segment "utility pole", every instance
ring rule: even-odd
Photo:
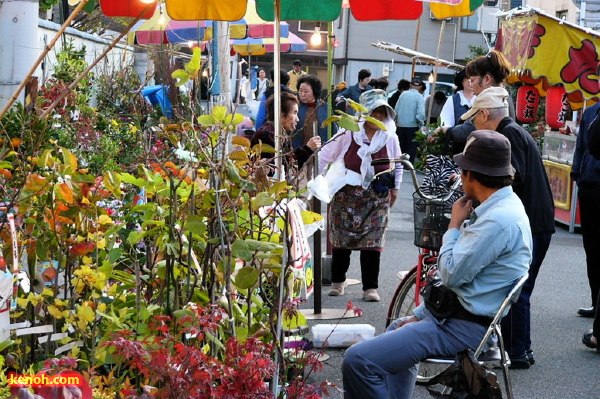
[[[6,104],[34,64],[40,52],[38,38],[38,22],[39,4],[38,0],[5,0],[0,2],[0,110]],[[22,93],[18,100],[24,103],[24,93]]]

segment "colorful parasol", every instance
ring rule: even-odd
[[[162,4],[156,7],[151,18],[140,21],[131,29],[128,39],[128,44],[152,44],[183,43],[191,41],[205,41],[213,38],[213,21],[205,20],[174,20],[165,12]],[[229,23],[229,34],[231,39],[258,38],[274,37],[274,22],[267,22],[259,17],[254,6],[254,2],[250,1],[246,13],[243,18]],[[289,26],[286,22],[282,22],[280,28],[280,36],[286,38],[289,33]]]
[[[230,40],[231,50],[236,53],[243,56],[249,56],[247,55],[258,56],[275,52],[276,47],[274,38],[247,38],[243,39],[234,39]],[[307,51],[307,43],[296,35],[290,32],[288,38],[280,38],[279,53],[302,53]],[[200,46],[203,52],[209,44],[209,42],[202,42]]]

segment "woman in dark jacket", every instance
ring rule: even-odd
[[[281,95],[281,127],[283,132],[287,132],[287,135],[283,135],[286,139],[282,141],[281,154],[287,154],[291,149],[289,134],[295,130],[298,122],[298,98],[292,93],[283,92]],[[267,120],[256,132],[250,141],[252,146],[262,143],[275,148],[274,103],[274,94],[267,99]],[[288,171],[292,159],[297,160],[298,168],[302,168],[303,165],[308,159],[321,145],[321,139],[318,135],[308,140],[306,144],[294,150],[291,158],[283,157]],[[262,158],[274,158],[273,152],[264,152],[260,154]]]

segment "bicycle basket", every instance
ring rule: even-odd
[[[417,193],[413,193],[414,217],[414,225],[415,233],[414,244],[421,248],[437,251],[441,248],[443,235],[447,230],[450,221],[453,201],[450,200],[445,202],[421,198]],[[429,187],[423,190],[426,194],[441,198],[445,197],[449,192],[448,188],[442,187]]]

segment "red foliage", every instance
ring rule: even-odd
[[[166,316],[156,316],[149,327],[155,334],[140,339],[129,332],[121,331],[115,335],[113,340],[102,344],[114,349],[113,355],[149,384],[159,388],[156,397],[165,398],[178,398],[183,397],[203,399],[238,398],[271,398],[272,394],[269,390],[267,381],[272,379],[276,371],[275,365],[272,359],[274,352],[273,346],[254,338],[249,338],[244,342],[240,342],[234,337],[228,338],[220,355],[216,356],[204,349],[209,342],[208,335],[219,337],[219,328],[227,315],[222,309],[215,307],[209,308],[197,308],[188,315],[181,317],[175,321]],[[295,380],[286,389],[289,398],[319,398],[321,394],[326,393],[329,383],[317,387],[310,386],[303,381]],[[306,364],[318,371],[322,366],[315,355],[306,356]]]

